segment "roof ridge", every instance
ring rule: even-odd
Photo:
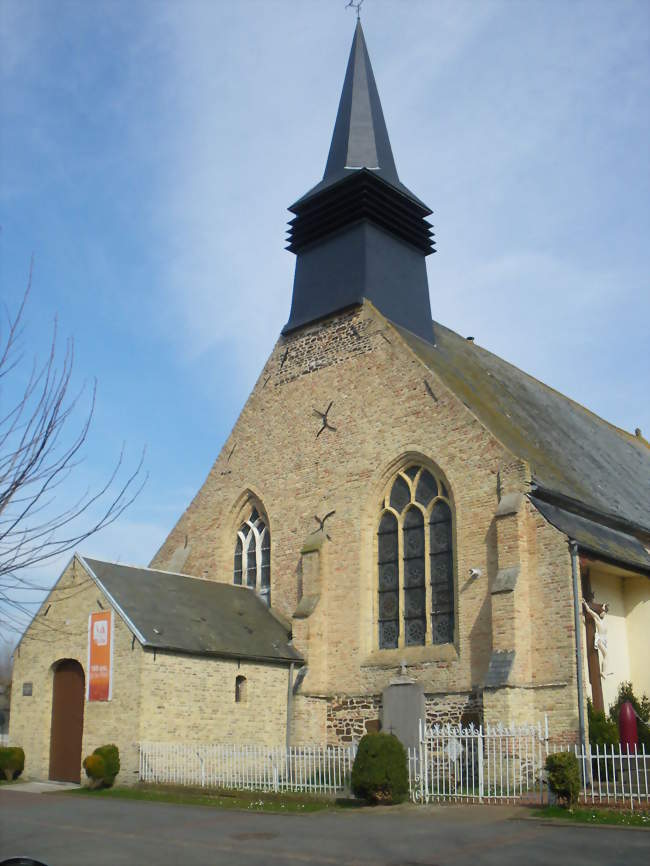
[[[193,579],[201,581],[205,581],[207,579],[181,572],[175,572],[162,569],[152,568],[149,566],[134,565],[134,564],[103,559],[76,553],[78,557],[84,560],[90,560],[104,564],[109,565],[128,568],[143,571],[150,571],[155,573],[166,574]]]

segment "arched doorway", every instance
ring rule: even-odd
[[[85,690],[85,679],[83,670],[79,662],[71,659],[64,659],[56,664],[54,668],[52,706],[50,768],[49,776],[50,780],[80,782],[80,776]]]

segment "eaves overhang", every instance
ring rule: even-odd
[[[530,501],[543,517],[553,526],[577,544],[579,550],[615,565],[620,565],[650,577],[650,550],[635,536],[610,527],[589,518],[564,509],[533,495],[529,495]]]

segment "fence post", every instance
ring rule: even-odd
[[[426,729],[422,719],[420,717],[419,722],[419,748],[418,750],[419,762],[418,768],[419,772],[420,803],[428,802],[428,786],[425,782],[425,776],[427,763],[426,744]]]
[[[484,778],[483,755],[483,728],[480,724],[478,731],[478,771],[479,793],[479,802],[483,802],[484,790]]]

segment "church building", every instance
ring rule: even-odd
[[[416,684],[427,722],[535,722],[547,715],[552,738],[577,741],[587,699],[606,709],[625,680],[640,694],[650,694],[647,633],[650,628],[650,447],[643,437],[618,428],[432,318],[425,260],[434,248],[429,209],[399,178],[362,29],[357,23],[323,179],[292,205],[288,248],[297,257],[289,317],[216,463],[147,569],[74,556],[26,632],[15,653],[9,740],[25,748],[27,777],[79,780],[81,757],[107,741],[120,746],[123,784],[137,779],[140,742],[350,743],[385,724],[385,692],[395,681]]]

